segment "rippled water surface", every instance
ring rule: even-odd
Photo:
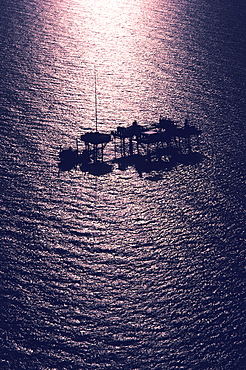
[[[0,369],[91,369],[156,369],[245,369],[245,232],[245,5],[243,1],[159,0],[9,0],[0,4],[1,55],[0,120],[1,184],[1,258]],[[139,172],[132,166],[121,167],[111,161],[114,155],[114,146],[112,142],[105,148],[105,161],[112,164],[112,171],[100,176],[83,172],[78,168],[58,173],[59,147],[74,147],[81,134],[95,129],[94,71],[97,75],[98,129],[108,134],[119,125],[130,125],[134,120],[146,127],[158,121],[160,113],[183,123],[186,117],[202,131],[199,150],[200,161],[180,161],[165,168]]]

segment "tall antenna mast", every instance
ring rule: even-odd
[[[94,68],[94,77],[95,93],[95,117],[96,129],[96,133],[98,130],[98,117],[97,102],[97,79],[95,65]]]

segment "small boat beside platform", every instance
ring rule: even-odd
[[[77,148],[73,150],[72,146],[67,149],[60,149],[59,157],[60,161],[58,166],[61,171],[67,171],[72,169],[79,165],[84,169],[92,169],[92,164],[94,165],[99,163],[103,163],[104,155],[104,150],[106,146],[111,140],[111,135],[109,134],[99,133],[98,131],[82,134],[80,138],[84,145],[84,149],[80,152],[78,145],[78,140],[76,140],[76,144]]]
[[[86,149],[79,153],[78,149],[72,149],[72,147],[67,148],[69,149],[60,149],[59,158],[59,162],[58,166],[60,171],[68,171],[74,168],[79,164],[84,163],[84,164],[89,163],[90,159],[89,158],[89,154]]]

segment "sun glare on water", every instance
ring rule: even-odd
[[[112,117],[114,112],[129,109],[130,105],[129,100],[137,102],[139,98],[131,95],[139,91],[144,85],[140,83],[141,78],[138,73],[141,69],[143,65],[142,50],[146,50],[146,37],[143,25],[143,14],[146,15],[144,8],[144,2],[140,0],[133,2],[122,0],[91,0],[84,2],[76,0],[74,3],[73,16],[76,26],[74,30],[78,44],[80,59],[87,67],[90,72],[91,81],[93,84],[93,76],[94,66],[96,67],[98,80],[98,99],[100,107],[112,107]],[[131,92],[124,86],[130,82],[132,86]],[[107,108],[107,116],[111,115]]]
[[[70,75],[73,94],[77,97],[77,110],[80,115],[82,105],[84,119],[89,122],[93,116],[94,68],[97,72],[98,92],[98,103],[100,115],[99,119],[103,121],[111,121],[113,126],[121,122],[130,122],[135,119],[143,121],[154,115],[158,115],[162,104],[162,91],[166,89],[161,74],[162,70],[156,67],[156,61],[157,55],[160,51],[156,46],[155,40],[158,35],[158,30],[152,27],[154,17],[158,15],[154,12],[155,0],[149,2],[145,0],[73,0],[69,1],[64,0],[63,3],[55,3],[58,27],[65,34],[71,36],[65,39],[60,32],[55,39],[61,46],[59,58],[63,58],[65,49],[67,58],[73,67],[73,71]],[[153,91],[153,86],[158,86],[158,88]],[[166,54],[167,48],[162,48]]]

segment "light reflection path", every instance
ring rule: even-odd
[[[47,37],[53,37],[53,50],[57,61],[66,62],[72,79],[67,80],[64,92],[69,90],[71,97],[63,96],[62,90],[59,99],[64,99],[64,104],[73,104],[73,109],[68,105],[70,116],[72,109],[74,118],[77,122],[77,129],[87,128],[93,125],[94,117],[94,87],[93,70],[96,65],[98,78],[98,94],[99,124],[103,130],[111,130],[121,123],[128,124],[136,120],[142,123],[152,120],[162,114],[177,113],[176,101],[178,96],[176,83],[173,79],[173,70],[180,47],[176,49],[175,42],[178,24],[182,23],[179,7],[176,3],[175,15],[170,18],[170,10],[171,4],[166,4],[160,15],[160,7],[157,1],[149,3],[143,0],[131,1],[82,1],[75,0],[68,3],[64,1],[60,3],[53,3],[53,17],[45,28]],[[68,71],[56,70],[56,76],[63,80]]]

